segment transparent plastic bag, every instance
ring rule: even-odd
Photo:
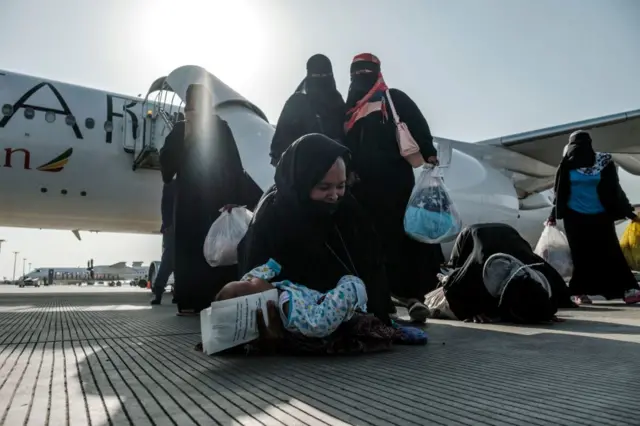
[[[452,240],[458,235],[462,228],[462,222],[453,202],[446,189],[438,168],[426,166],[420,175],[412,192],[405,212],[404,221],[405,232],[412,238],[423,243],[436,244]]]
[[[560,275],[564,278],[570,278],[573,271],[573,264],[570,250],[567,238],[564,233],[554,226],[545,226],[540,238],[535,248],[534,252],[541,257],[548,263],[555,268]]]
[[[632,221],[625,230],[620,241],[621,248],[629,266],[632,270],[639,271],[640,269],[640,224]]]
[[[223,211],[216,221],[212,224],[204,243],[203,252],[205,258],[209,265],[213,267],[233,265],[237,263],[237,249],[238,245],[246,233],[253,216],[252,212],[244,207],[234,207],[231,212]]]

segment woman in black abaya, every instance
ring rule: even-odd
[[[237,265],[211,268],[203,256],[203,244],[210,227],[220,214],[220,209],[229,204],[246,205],[251,209],[262,195],[262,191],[244,171],[231,129],[225,121],[213,114],[211,93],[203,85],[190,85],[187,91],[185,102],[186,121],[178,122],[166,139],[160,154],[161,169],[164,181],[169,182],[176,175],[175,226],[175,293],[179,314],[194,314],[209,306],[215,295],[226,283],[235,279],[237,275]]]
[[[241,275],[273,258],[283,267],[278,279],[288,280],[321,292],[332,290],[343,275],[355,275],[362,279],[367,289],[368,297],[368,311],[386,323],[390,322],[388,315],[390,297],[378,238],[367,216],[355,200],[346,191],[346,164],[350,154],[344,146],[321,134],[310,134],[299,139],[286,150],[276,168],[275,189],[263,197],[258,206],[248,231],[238,248],[239,264]]]
[[[493,223],[471,225],[463,230],[457,237],[448,266],[453,269],[442,286],[428,295],[427,300],[437,297],[435,292],[443,292],[447,302],[456,319],[487,321],[507,314],[499,305],[499,300],[484,281],[484,270],[487,260],[496,255],[511,256],[529,268],[541,274],[548,283],[550,295],[536,285],[531,286],[531,282],[522,282],[520,286],[511,288],[510,301],[520,305],[518,318],[523,322],[551,320],[557,309],[575,307],[571,301],[567,287],[563,279],[556,270],[539,256],[534,253],[529,243],[513,228],[507,224]]]
[[[410,239],[404,231],[404,213],[415,182],[413,167],[400,155],[396,137],[396,129],[385,94],[387,87],[382,77],[379,58],[371,54],[360,54],[355,57],[351,65],[351,82],[347,101],[346,144],[353,154],[352,171],[356,177],[352,190],[353,194],[372,218],[382,241],[386,258],[386,266],[392,294],[404,300],[414,321],[424,321],[428,315],[428,311],[422,303],[425,294],[437,286],[437,275],[444,260],[440,245],[428,245]],[[437,163],[436,153],[428,124],[416,104],[402,91],[395,89],[389,91],[400,119],[405,122],[419,146],[424,159],[431,163]]]
[[[344,128],[345,102],[337,89],[330,60],[325,55],[317,54],[309,58],[307,65],[307,74],[294,93],[286,102],[280,115],[272,141],[271,150],[272,164],[275,165],[285,150],[296,140],[304,135],[312,133],[320,133],[340,142],[344,140]]]
[[[556,173],[554,207],[548,221],[548,225],[555,225],[557,219],[564,219],[564,226],[571,251],[573,263],[573,273],[569,286],[576,303],[587,304],[592,303],[588,295],[600,295],[608,299],[622,299],[628,304],[640,302],[640,288],[623,255],[615,230],[615,221],[626,218],[636,222],[640,221],[620,185],[615,165],[610,154],[597,153],[593,150],[591,136],[587,131],[576,131],[571,135],[562,161]]]

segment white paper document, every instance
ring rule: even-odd
[[[210,355],[238,345],[247,343],[258,338],[258,329],[256,320],[257,310],[262,309],[265,322],[268,326],[267,305],[268,301],[278,302],[278,292],[275,288],[264,292],[226,300],[213,302],[210,307],[200,312],[200,318],[203,353]]]

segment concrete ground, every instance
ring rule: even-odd
[[[149,291],[133,288],[52,287],[19,289],[0,285],[0,425],[216,425],[574,425],[640,425],[638,410],[640,387],[640,307],[628,307],[620,303],[600,303],[588,308],[561,312],[566,323],[526,328],[502,325],[479,325],[433,320],[427,328],[431,340],[426,347],[397,347],[391,352],[362,356],[326,358],[280,358],[208,357],[192,349],[199,340],[199,318],[178,318],[167,294],[164,306],[149,307]]]

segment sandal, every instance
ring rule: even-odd
[[[585,295],[581,295],[577,296],[572,296],[572,300],[575,304],[579,306],[582,305],[589,305],[593,303],[589,296]]]
[[[194,317],[199,315],[200,314],[193,309],[186,309],[184,310],[177,310],[179,311],[175,314],[178,316],[189,317]]]
[[[640,301],[640,290],[636,289],[632,289],[627,291],[626,291],[623,299],[626,304],[632,304],[639,303]]]
[[[409,299],[407,302],[409,316],[412,322],[421,323],[425,323],[427,319],[430,315],[430,311],[428,307],[416,299]]]

